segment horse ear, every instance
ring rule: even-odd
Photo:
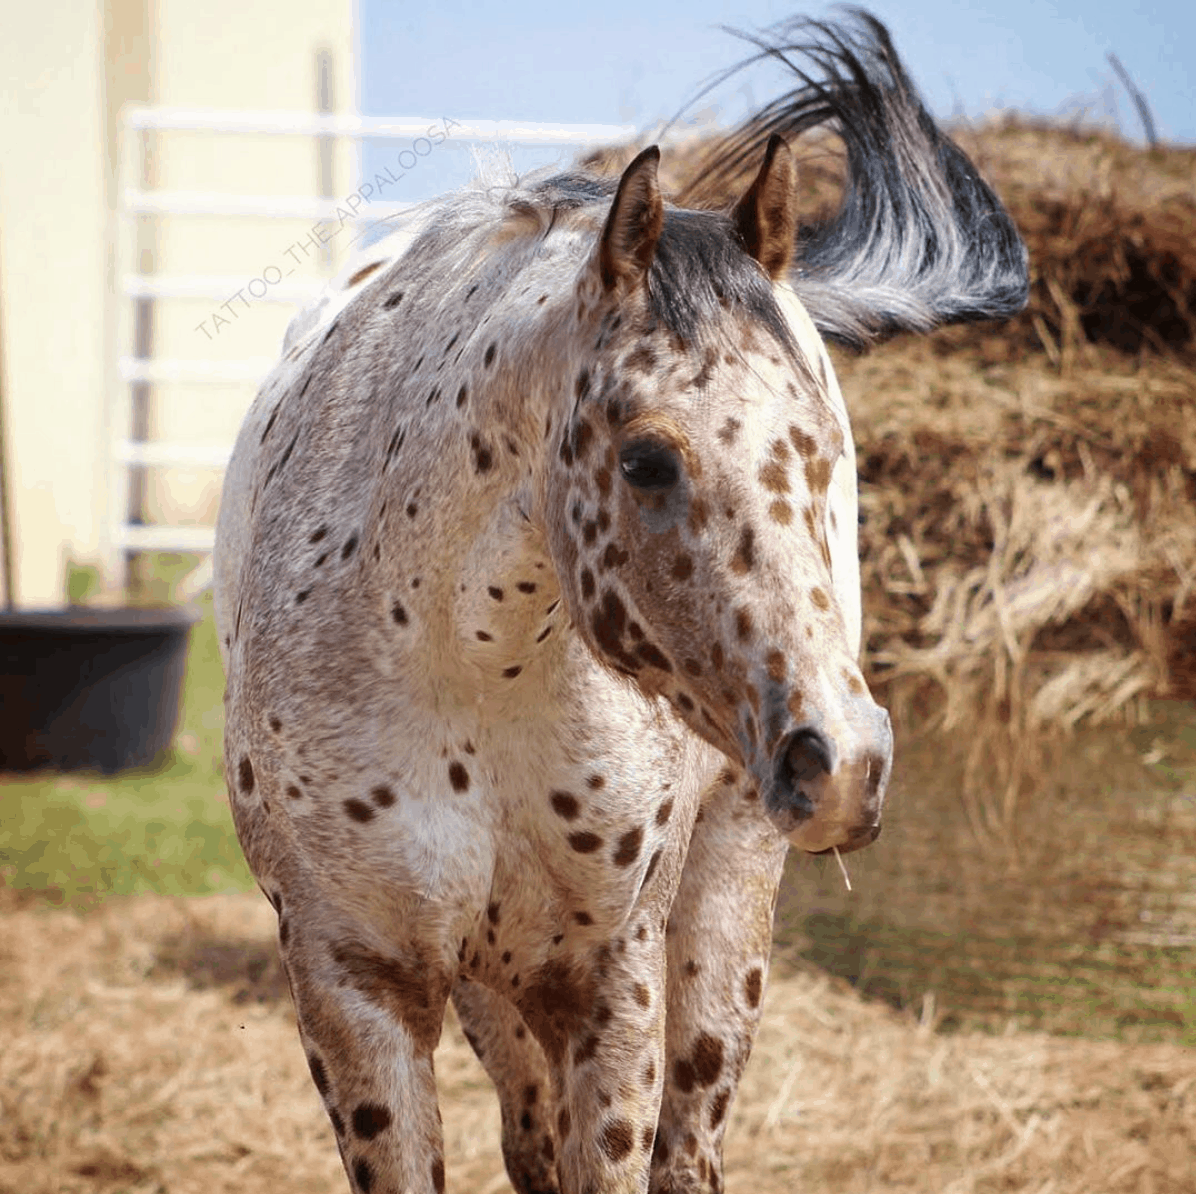
[[[792,155],[784,139],[775,133],[769,140],[761,169],[748,191],[734,208],[732,219],[747,252],[760,264],[771,279],[776,280],[784,275],[792,259],[797,225],[796,196],[796,173]]]
[[[603,291],[612,291],[621,283],[633,284],[643,277],[651,265],[663,224],[663,206],[657,178],[660,149],[654,145],[645,149],[632,161],[623,174],[599,241],[597,256],[597,265]]]

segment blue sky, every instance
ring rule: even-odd
[[[674,114],[705,79],[743,57],[748,48],[717,27],[759,28],[798,12],[825,17],[834,13],[827,5],[798,8],[771,0],[639,0],[609,0],[583,5],[573,0],[509,0],[500,6],[457,0],[417,5],[386,0],[359,0],[362,50],[361,102],[365,113],[570,122],[630,123],[642,128]],[[1176,0],[1005,0],[978,5],[964,0],[924,0],[916,4],[879,0],[871,8],[889,26],[898,49],[936,116],[979,118],[993,109],[1013,108],[1040,114],[1064,113],[1085,100],[1095,111],[1114,101],[1124,131],[1139,138],[1141,129],[1131,103],[1105,59],[1110,49],[1117,54],[1151,104],[1161,137],[1196,144],[1196,2]],[[717,93],[721,118],[730,123],[778,92],[777,76],[758,73]],[[471,163],[458,147],[421,165],[418,192],[422,196],[466,181]]]

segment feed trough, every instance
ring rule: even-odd
[[[93,769],[109,772],[150,765],[170,745],[178,720],[189,632],[198,615],[190,608],[71,608],[59,611],[0,611],[0,770],[23,771],[46,767],[62,770]]]

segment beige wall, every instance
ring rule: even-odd
[[[110,300],[117,281],[134,263],[138,235],[146,264],[160,274],[219,274],[248,283],[270,265],[291,264],[285,252],[311,224],[176,216],[147,222],[137,235],[127,221],[119,231],[111,210],[116,196],[116,114],[124,101],[207,108],[313,111],[316,49],[326,46],[332,56],[334,111],[351,111],[354,103],[353,0],[215,0],[199,7],[190,0],[38,0],[38,4],[6,7],[0,50],[0,313],[19,598],[23,605],[52,605],[63,596],[63,561],[100,559],[108,523],[107,444],[128,429],[128,388],[112,380],[113,342],[124,355],[132,352],[130,303]],[[316,186],[315,146],[310,138],[217,137],[211,134],[174,132],[153,136],[151,176],[158,188],[263,194],[313,194]],[[157,304],[154,355],[210,360],[273,355],[291,311],[256,303],[214,340],[195,330],[220,302],[170,300]],[[156,437],[230,442],[253,387],[172,384],[154,388],[151,429]],[[209,521],[214,514],[218,475],[162,471],[151,474],[150,512],[171,521]],[[348,193],[355,182],[355,160],[344,146],[334,158],[333,195]],[[314,257],[301,272],[321,273]]]
[[[53,605],[62,598],[62,561],[70,543],[98,543],[101,464],[99,450],[103,386],[106,232],[101,12],[92,0],[40,0],[35,4],[6,6],[0,53],[0,292],[9,490],[13,514],[18,600],[27,605]]]

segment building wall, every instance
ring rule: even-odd
[[[17,600],[22,604],[48,607],[62,600],[64,555],[75,543],[96,544],[99,536],[100,454],[104,348],[105,276],[107,267],[103,97],[103,21],[94,0],[41,0],[36,4],[7,6],[0,46],[0,304],[0,325],[6,432],[6,470],[12,513]]]
[[[122,178],[117,115],[125,102],[206,108],[314,111],[316,96],[316,53],[323,48],[331,64],[333,111],[353,111],[356,95],[353,0],[291,0],[284,9],[265,0],[216,0],[199,7],[186,0],[41,0],[6,13],[0,61],[0,316],[18,593],[22,605],[50,606],[63,599],[65,561],[101,558],[109,516],[124,511],[120,494],[109,510],[107,445],[129,429],[128,388],[113,377],[115,353],[133,354],[132,305],[118,297],[119,281],[135,261],[159,274],[200,273],[251,282],[269,265],[291,265],[287,250],[309,231],[311,223],[196,217],[147,218],[118,225],[113,210],[121,186],[142,181],[167,190],[237,191],[256,195],[315,194],[317,186],[316,146],[312,138],[227,137],[206,133],[155,133],[128,147]],[[169,300],[154,304],[153,355],[208,361],[274,354],[292,310],[265,304],[244,305],[216,337],[203,332],[220,300]],[[150,435],[213,442],[230,441],[254,388],[161,384],[150,395]],[[146,513],[166,521],[211,521],[218,492],[218,475],[157,470],[151,471]],[[356,159],[344,143],[331,156],[333,196],[353,190]],[[318,278],[337,263],[311,254],[300,274]]]

